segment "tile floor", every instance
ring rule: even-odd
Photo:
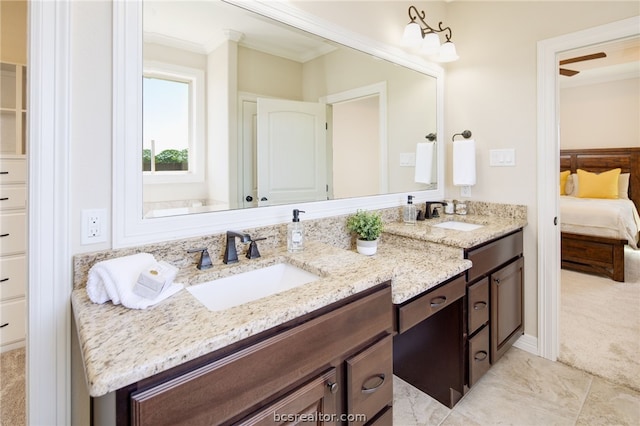
[[[394,376],[394,409],[393,424],[399,426],[438,425],[597,425],[640,425],[640,393],[625,387],[619,386],[566,365],[541,358],[516,348],[511,348],[452,410]]]

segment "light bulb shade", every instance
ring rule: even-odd
[[[419,47],[422,42],[422,31],[420,27],[416,22],[412,21],[405,27],[404,33],[402,39],[402,44],[406,46],[415,47]]]
[[[421,45],[421,52],[426,55],[434,55],[438,53],[440,49],[440,39],[438,35],[434,32],[430,32],[425,35]]]
[[[459,59],[456,50],[454,43],[450,41],[447,41],[440,47],[440,51],[438,57],[438,62],[450,62]]]

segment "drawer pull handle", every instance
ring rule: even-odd
[[[338,384],[335,382],[328,382],[327,385],[329,389],[332,394],[336,394],[338,391]]]
[[[446,303],[447,298],[444,296],[440,296],[432,299],[431,300],[430,306],[433,308],[438,307]]]
[[[378,390],[385,382],[385,374],[381,373],[383,374],[379,374],[369,377],[363,384],[362,389],[362,393],[369,394],[374,392]],[[376,380],[376,382],[373,386],[369,386],[366,384],[372,380]]]
[[[1,173],[0,171],[0,175],[7,175],[10,173],[7,171],[2,171]]]
[[[474,304],[473,308],[474,310],[478,310],[485,309],[487,306],[487,302],[480,301],[475,303]]]
[[[9,278],[2,278],[4,279],[0,279],[0,282],[5,282],[9,280]]]
[[[1,325],[0,324],[0,328],[3,328],[9,325],[9,323],[5,323]]]
[[[0,201],[4,201],[9,200],[9,197],[2,197],[1,199],[0,197]]]
[[[10,235],[9,233],[4,233],[6,234],[0,234],[0,237],[6,237]]]
[[[478,351],[474,356],[474,360],[477,361],[482,361],[486,359],[488,354],[487,353],[486,351]]]

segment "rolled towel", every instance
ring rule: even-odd
[[[119,304],[132,309],[144,309],[166,299],[184,287],[180,284],[172,283],[154,299],[148,299],[133,293],[133,287],[137,282],[142,272],[157,263],[153,255],[146,253],[140,253],[99,262],[93,265],[89,272],[86,288],[88,296],[92,302],[101,304],[111,300],[113,304]]]

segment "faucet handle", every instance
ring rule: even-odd
[[[190,249],[186,251],[189,253],[193,253],[200,252],[201,254],[200,259],[197,265],[197,269],[201,270],[206,269],[208,269],[212,267],[212,262],[210,256],[206,247],[202,248]]]
[[[266,237],[261,238],[251,239],[250,244],[248,251],[247,249],[246,258],[251,259],[258,258],[261,256],[258,249],[257,242],[257,241],[261,241],[266,239]]]

